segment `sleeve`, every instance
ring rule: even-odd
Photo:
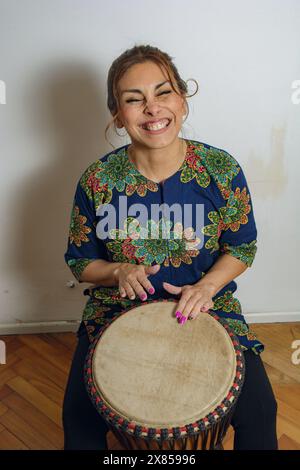
[[[76,279],[80,282],[80,276],[87,265],[98,259],[103,259],[108,260],[106,247],[103,241],[96,234],[96,213],[92,198],[89,198],[79,181],[76,188],[70,220],[68,241],[67,244],[67,249],[64,255],[65,261]]]
[[[221,216],[223,223],[222,231],[219,241],[220,249],[221,253],[226,253],[244,262],[250,268],[257,251],[257,230],[253,210],[253,206],[247,182],[243,171],[239,164],[237,165],[239,171],[233,178],[231,182],[231,187],[228,195],[226,206],[221,208]]]

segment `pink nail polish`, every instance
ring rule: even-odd
[[[180,311],[176,311],[176,314],[175,315],[177,319],[180,319],[182,317],[182,313]]]
[[[184,324],[186,322],[187,318],[185,316],[181,316],[183,317],[180,319],[180,324]]]
[[[140,297],[141,300],[145,300],[147,298],[146,294],[142,294]]]
[[[148,291],[151,295],[152,294],[155,292],[154,288],[151,287]]]

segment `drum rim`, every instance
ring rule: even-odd
[[[142,304],[129,306],[120,312],[104,326],[95,337],[89,347],[84,366],[84,376],[85,386],[89,396],[93,404],[99,413],[108,423],[132,436],[147,439],[163,440],[168,439],[177,439],[182,437],[193,436],[198,434],[203,431],[208,430],[215,425],[232,410],[241,392],[245,377],[245,361],[241,345],[236,335],[225,320],[211,310],[202,313],[208,314],[220,323],[226,330],[232,343],[236,356],[236,369],[234,381],[227,395],[222,401],[214,410],[204,417],[192,423],[189,423],[181,427],[158,428],[142,426],[134,421],[127,420],[106,404],[94,382],[92,371],[92,365],[93,355],[97,344],[104,331],[115,321],[127,312],[142,305],[160,302],[171,302],[178,303],[178,300],[162,298],[144,301]]]

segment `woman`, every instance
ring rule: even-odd
[[[65,259],[77,280],[93,284],[83,292],[88,297],[78,335],[78,344],[74,356],[64,401],[63,418],[65,437],[65,449],[106,449],[106,424],[94,408],[85,390],[83,378],[83,366],[89,343],[102,327],[127,307],[140,304],[147,299],[173,298],[178,300],[177,320],[183,328],[187,319],[194,321],[198,315],[210,309],[226,320],[239,338],[246,360],[246,379],[231,422],[235,431],[234,449],[277,449],[276,424],[277,404],[260,356],[264,346],[249,329],[242,314],[240,302],[232,295],[238,286],[233,280],[251,266],[256,252],[256,228],[248,186],[240,165],[228,152],[198,141],[178,138],[183,120],[188,111],[186,83],[182,80],[170,56],[154,47],[140,45],[126,51],[112,63],[108,76],[108,106],[113,117],[112,122],[119,128],[125,128],[132,142],[109,153],[89,166],[78,182],[73,205],[68,243]],[[204,208],[201,232],[195,232],[196,221],[187,227],[169,214],[160,219],[148,214],[143,221],[126,212],[126,217],[118,224],[122,206],[126,201],[128,207],[136,203],[149,210],[156,204],[187,206],[194,218],[197,203]],[[169,240],[163,239],[162,230],[167,226],[170,231]],[[142,236],[148,228],[154,236]],[[103,218],[103,208],[107,208],[108,216]]]

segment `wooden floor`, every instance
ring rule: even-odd
[[[71,333],[12,336],[0,337],[6,342],[7,354],[7,365],[0,365],[0,449],[63,449],[63,435],[61,419],[61,406],[68,373],[76,341],[75,335]],[[279,444],[279,448],[287,450],[300,449],[300,365],[293,365],[291,359],[292,350],[291,345],[295,339],[300,339],[300,323],[279,324],[260,324],[251,325],[253,331],[257,333],[261,341],[265,343],[266,349],[262,356],[267,371],[275,393],[278,405],[278,417],[277,424]],[[233,431],[230,427],[224,442],[224,449],[232,449],[233,443]],[[120,449],[113,436],[109,432],[108,441],[110,449]]]

